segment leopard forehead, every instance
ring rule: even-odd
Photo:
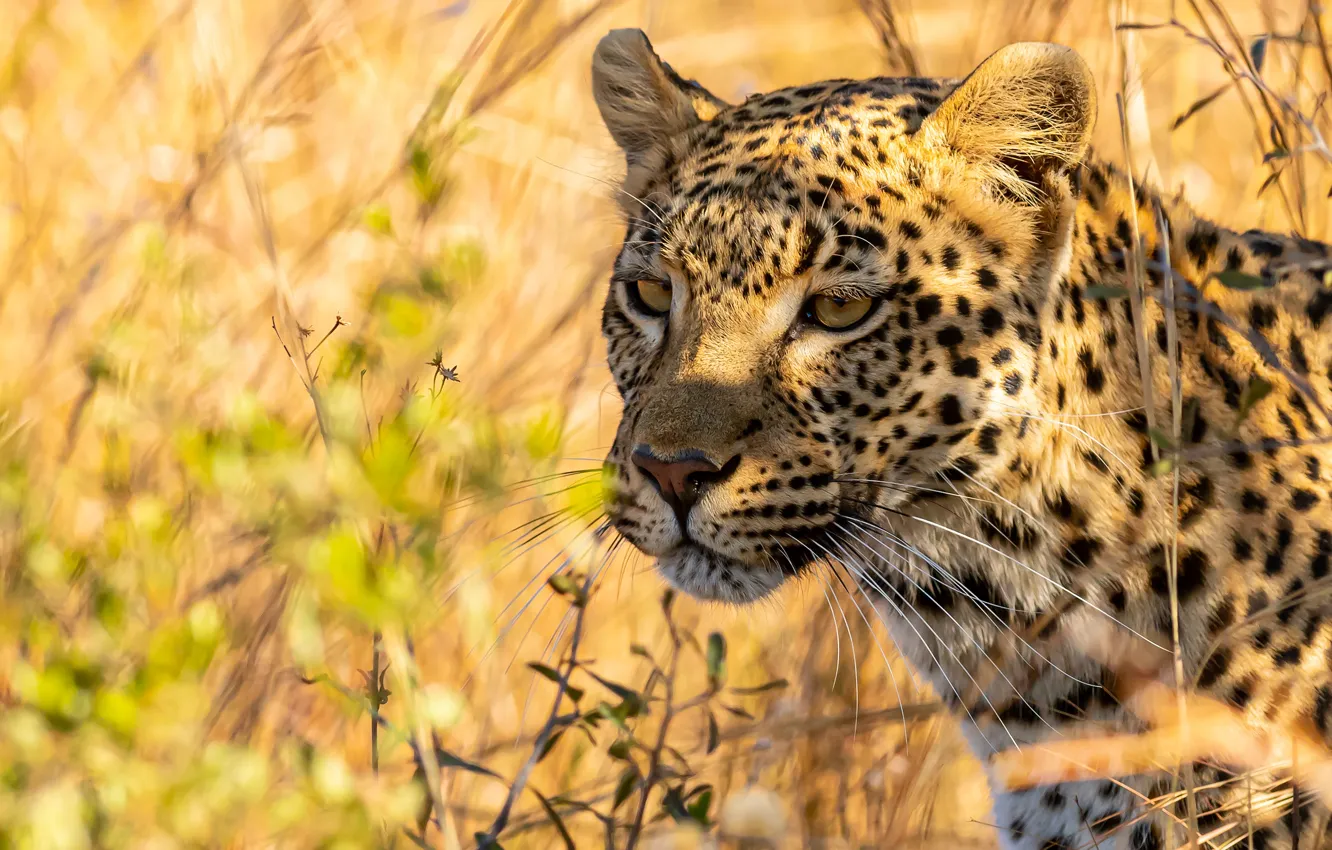
[[[656,151],[631,172],[619,197],[630,219],[620,271],[661,263],[682,272],[693,285],[709,289],[733,284],[745,296],[770,290],[775,278],[799,277],[818,263],[827,271],[874,273],[880,254],[898,234],[917,240],[925,230],[948,231],[953,239],[984,242],[996,254],[1010,213],[968,191],[966,176],[947,156],[911,142],[921,123],[956,85],[954,80],[886,79],[834,80],[752,96],[744,104],[726,109],[667,148]],[[1007,241],[1022,245],[1025,229],[1016,226]]]
[[[855,174],[874,165],[885,167],[899,154],[894,149],[895,142],[915,134],[924,118],[934,111],[958,82],[925,78],[878,78],[863,80],[832,80],[750,96],[743,104],[722,111],[683,140],[677,161],[662,169],[675,179],[674,191],[703,197],[711,187],[726,185],[732,193],[754,200],[784,200],[790,189],[783,178],[820,167]]]

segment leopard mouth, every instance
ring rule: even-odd
[[[804,576],[821,561],[836,560],[845,543],[839,531],[837,518],[858,518],[867,511],[862,503],[837,499],[828,522],[821,524],[799,524],[794,527],[768,529],[761,537],[747,533],[745,528],[723,523],[718,531],[720,541],[744,537],[746,542],[759,540],[759,547],[747,548],[744,556],[715,544],[709,535],[690,534],[687,527],[672,541],[662,541],[633,515],[626,515],[625,506],[637,507],[637,501],[612,488],[606,509],[614,525],[627,542],[654,561],[655,569],[670,586],[699,600],[746,605],[767,597],[790,580]]]
[[[741,605],[752,604],[772,594],[789,580],[800,576],[823,557],[811,546],[795,545],[778,550],[778,554],[761,565],[742,561],[718,552],[695,540],[687,540],[657,557],[655,566],[658,572],[672,587],[697,599]]]

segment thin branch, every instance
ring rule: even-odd
[[[556,728],[566,719],[559,711],[561,703],[567,695],[569,681],[574,671],[579,666],[578,653],[583,636],[587,604],[580,604],[575,606],[575,619],[568,655],[562,667],[555,697],[548,717],[533,745],[531,753],[513,780],[504,803],[482,842],[482,846],[493,845],[509,821],[514,804],[525,788],[531,774]],[[589,599],[597,571],[590,569],[582,587],[582,600]]]

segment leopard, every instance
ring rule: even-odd
[[[604,462],[608,519],[674,589],[710,604],[747,607],[820,570],[836,569],[875,610],[899,651],[957,719],[966,741],[989,775],[997,843],[1012,850],[1160,849],[1193,831],[1211,846],[1331,847],[1328,806],[1304,781],[1213,758],[1013,785],[996,771],[997,758],[1093,734],[1141,735],[1149,722],[1132,709],[1117,634],[1160,653],[1173,689],[1215,700],[1257,734],[1295,728],[1326,745],[1332,728],[1332,511],[1328,404],[1332,402],[1332,262],[1327,245],[1293,233],[1232,229],[1195,212],[1182,191],[1166,193],[1091,148],[1099,107],[1095,75],[1075,50],[1052,43],[1011,43],[959,78],[827,79],[726,101],[663,62],[642,30],[614,29],[592,53],[591,88],[603,123],[625,164],[615,184],[624,237],[610,272],[600,325],[623,414]]]

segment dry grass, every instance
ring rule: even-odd
[[[437,775],[429,738],[512,779],[528,758],[555,691],[523,662],[563,657],[548,644],[569,636],[570,608],[535,581],[591,521],[563,488],[596,475],[514,481],[596,468],[618,415],[596,331],[602,286],[621,233],[609,197],[618,162],[588,94],[588,61],[594,40],[611,26],[644,25],[665,59],[725,97],[818,78],[902,71],[960,76],[996,46],[1017,39],[1058,39],[1086,55],[1106,92],[1097,140],[1102,151],[1122,151],[1112,92],[1126,79],[1127,138],[1135,166],[1224,221],[1329,236],[1326,167],[1314,152],[1260,166],[1272,144],[1255,94],[1227,91],[1175,127],[1176,119],[1231,79],[1217,55],[1173,29],[1115,33],[1116,22],[1165,20],[1167,3],[864,0],[580,3],[389,0],[126,0],[118,3],[11,0],[0,8],[0,531],[0,847],[183,846],[468,846],[500,816],[511,784],[445,767],[424,837],[408,839],[422,799],[412,769]],[[788,688],[725,700],[756,719],[717,709],[718,744],[709,756],[705,713],[682,712],[669,738],[721,798],[753,782],[778,792],[791,847],[993,845],[982,779],[955,731],[845,596],[810,582],[759,611],[722,611],[677,599],[672,622],[659,613],[660,584],[641,560],[616,552],[581,623],[580,652],[603,677],[644,689],[650,665],[631,646],[666,659],[671,631],[725,634],[730,685],[787,679]],[[570,732],[530,774],[530,787],[603,807],[623,770],[606,749]],[[1273,41],[1263,79],[1314,115],[1328,82],[1317,51]],[[1308,33],[1302,2],[1225,3],[1238,33]],[[506,823],[504,847],[548,847],[562,842],[533,795],[520,794]],[[388,664],[377,777],[359,671]],[[708,689],[706,664],[686,649],[673,683],[680,701]],[[600,846],[598,820],[557,804],[580,845]],[[658,712],[635,732],[653,741]],[[1273,167],[1284,177],[1258,195]]]

